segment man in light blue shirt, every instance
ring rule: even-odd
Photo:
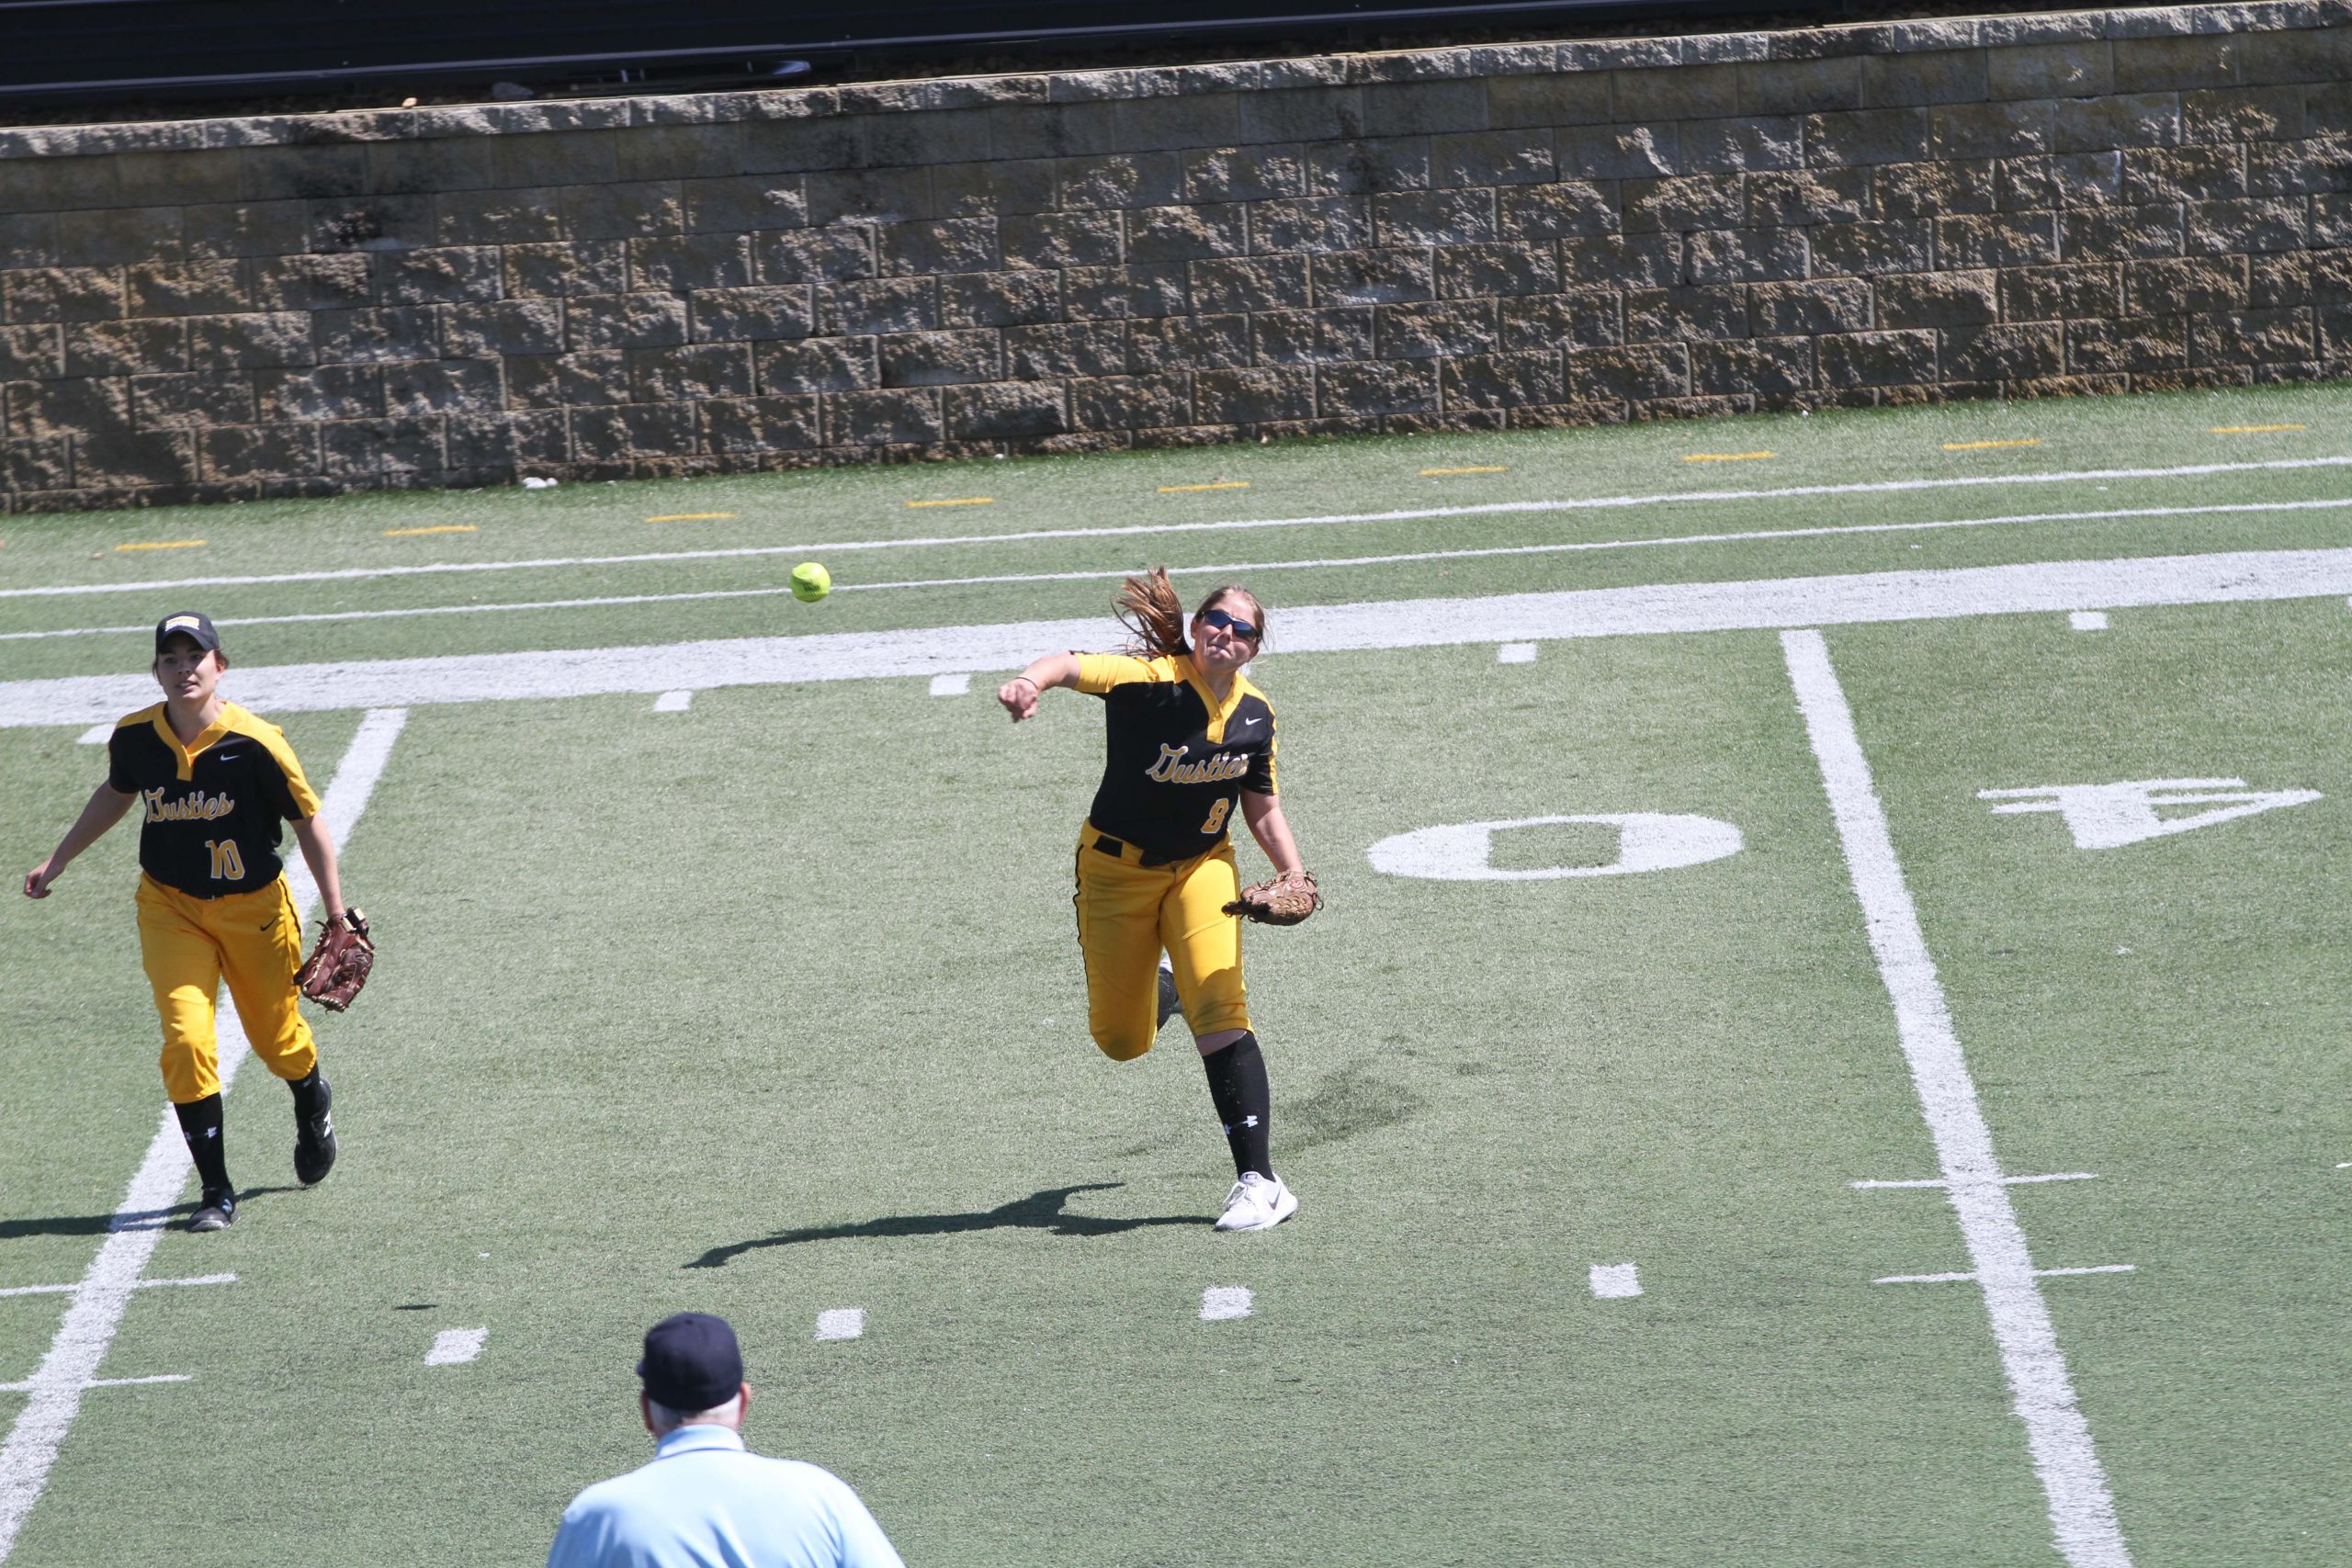
[[[666,1318],[647,1333],[640,1364],[640,1415],[658,1442],[655,1460],[638,1470],[586,1488],[563,1514],[547,1568],[904,1568],[900,1558],[849,1485],[817,1465],[750,1454],[739,1434],[752,1397],[733,1330],[723,1319],[691,1312]]]

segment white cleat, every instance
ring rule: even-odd
[[[1274,1226],[1295,1213],[1299,1205],[1298,1199],[1277,1176],[1271,1178],[1253,1171],[1244,1174],[1230,1190],[1222,1213],[1214,1229],[1224,1232],[1264,1230]]]

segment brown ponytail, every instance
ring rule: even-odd
[[[1154,569],[1147,577],[1126,577],[1113,603],[1117,618],[1136,635],[1138,651],[1147,657],[1184,655],[1190,651],[1185,634],[1187,619],[1181,601],[1170,582],[1165,569]]]

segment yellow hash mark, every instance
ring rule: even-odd
[[[1773,451],[1765,450],[1736,454],[1696,454],[1685,456],[1682,459],[1685,463],[1738,461],[1769,459],[1777,456]]]
[[[1419,470],[1421,477],[1462,475],[1509,471],[1509,466],[1476,466],[1455,468],[1434,468]]]
[[[2039,438],[2024,438],[1957,443],[1950,442],[1942,443],[1942,449],[1949,451],[1977,450],[2006,447],[2036,446],[2041,444]]]
[[[716,512],[697,513],[668,514],[649,517],[644,520],[649,524],[684,521],[720,520],[732,519],[738,515],[732,512]]]
[[[993,497],[975,497],[926,501],[910,501],[905,503],[908,508],[914,509],[993,504]]]
[[[2211,434],[2246,434],[2299,431],[2307,429],[2308,425],[2298,423],[2223,427],[2211,427]]]
[[[1174,493],[1234,490],[1250,488],[1250,481],[1223,481],[1212,483],[1157,487],[1159,493]]]
[[[143,542],[120,544],[115,547],[116,551],[137,551],[202,547],[207,541],[200,539]]]
[[[383,530],[384,536],[412,536],[479,531],[474,525],[439,525],[410,528]]]

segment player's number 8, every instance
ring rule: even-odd
[[[1199,831],[1205,835],[1218,833],[1224,827],[1233,801],[1229,797],[1217,799]]]
[[[237,842],[233,840],[206,840],[206,846],[210,855],[210,876],[216,880],[243,880],[246,874]]]

